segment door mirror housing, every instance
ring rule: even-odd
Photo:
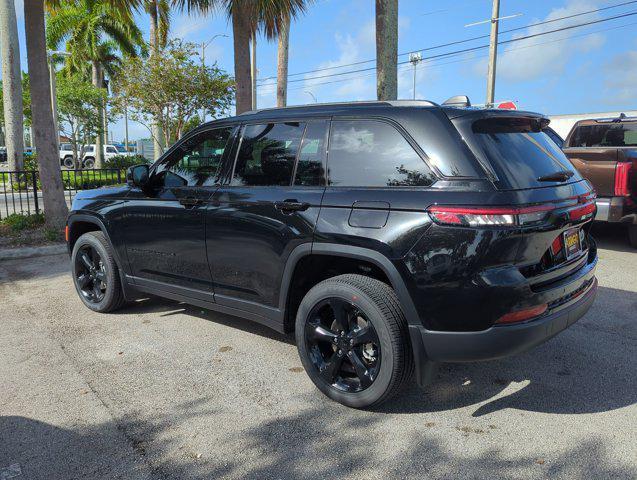
[[[127,183],[130,187],[134,187],[143,188],[148,184],[149,176],[149,166],[144,164],[136,165],[128,168],[127,173]]]

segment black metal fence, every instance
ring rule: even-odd
[[[0,172],[0,220],[12,214],[32,215],[43,212],[42,192],[39,172],[35,170],[26,170],[22,171],[10,171]],[[68,205],[70,206],[77,191],[96,188],[103,186],[122,184],[125,180],[125,171],[118,169],[99,169],[62,170],[61,174],[64,187],[64,194]]]

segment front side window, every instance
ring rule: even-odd
[[[328,185],[339,186],[382,187],[417,186],[430,186],[436,178],[429,168],[401,133],[391,125],[383,122],[370,120],[354,120],[342,121],[332,121],[328,162]]]
[[[569,146],[574,147],[622,147],[626,146],[633,147],[637,146],[637,123],[604,123],[602,124],[577,126],[570,139]]]
[[[204,131],[189,138],[177,147],[157,168],[154,175],[156,184],[168,188],[183,186],[210,186],[216,183],[224,151],[229,145],[229,141],[232,135],[232,126],[217,129]]]
[[[252,186],[279,186],[290,185],[297,155],[305,127],[305,124],[297,122],[287,122],[285,123],[273,123],[253,125],[248,125],[244,127],[231,185]]]
[[[118,153],[116,148],[114,147],[107,147],[107,153],[116,153],[114,154]]]

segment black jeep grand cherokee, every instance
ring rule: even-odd
[[[68,218],[67,235],[75,287],[88,309],[107,313],[140,296],[152,294],[255,320],[281,332],[295,332],[300,358],[310,378],[324,394],[353,408],[377,405],[398,391],[415,370],[417,382],[426,383],[436,363],[487,360],[517,353],[543,342],[578,320],[590,308],[596,294],[596,247],[589,233],[595,208],[593,188],[572,167],[558,147],[542,131],[549,120],[534,113],[456,108],[419,101],[319,105],[257,111],[208,123],[189,133],[151,166],[141,165],[129,169],[127,186],[78,193]]]

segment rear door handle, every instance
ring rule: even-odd
[[[200,199],[192,197],[187,197],[179,199],[179,203],[184,206],[188,208],[196,206],[202,203]]]
[[[307,210],[310,206],[310,204],[306,202],[299,202],[295,200],[284,200],[286,201],[275,202],[274,206],[276,209],[286,213],[290,212],[299,211],[303,211]]]

